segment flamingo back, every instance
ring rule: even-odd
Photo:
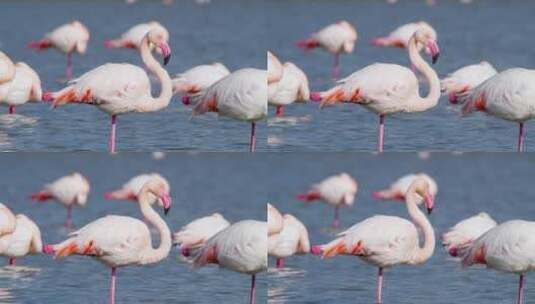
[[[302,102],[310,99],[310,92],[308,79],[304,72],[291,62],[286,62],[283,67],[284,69],[282,79],[277,83],[275,92],[273,92],[268,100],[269,104],[276,105],[287,105],[299,100]]]
[[[334,54],[343,52],[346,53],[350,53],[353,51],[355,43],[357,39],[357,33],[353,26],[346,21],[340,21],[340,22],[329,25],[320,30],[312,35],[312,39],[316,40],[319,44],[329,52]]]
[[[353,205],[356,194],[358,190],[358,185],[356,181],[350,176],[346,173],[341,173],[341,174],[329,177],[318,184],[317,184],[312,187],[313,191],[317,191],[320,195],[322,199],[328,204],[336,206],[344,205],[349,206]]]
[[[463,220],[459,222],[442,235],[442,244],[448,249],[455,248],[458,250],[462,250],[470,246],[473,241],[492,228],[494,228],[497,224],[486,212],[482,212],[478,214]],[[463,255],[462,253],[458,253],[459,257]]]
[[[197,248],[203,245],[206,240],[207,240],[219,232],[227,228],[230,224],[220,213],[214,213],[214,214],[197,219],[182,227],[179,231],[174,234],[173,238],[175,243],[190,248]]]

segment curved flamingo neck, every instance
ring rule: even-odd
[[[145,36],[142,41],[140,49],[140,52],[142,60],[149,70],[157,76],[161,85],[161,89],[160,94],[157,98],[152,97],[152,100],[145,100],[141,101],[141,105],[138,111],[141,112],[151,112],[158,111],[168,106],[172,97],[172,82],[170,77],[166,70],[161,66],[159,62],[155,59],[150,50],[148,36]]]
[[[167,257],[171,248],[171,232],[164,220],[153,209],[149,203],[151,199],[149,190],[145,189],[141,191],[138,197],[140,208],[144,218],[158,230],[160,237],[160,245],[156,248],[152,248],[152,244],[143,252],[139,264],[149,264],[158,262]]]
[[[424,237],[424,242],[423,247],[418,246],[415,250],[413,257],[409,263],[412,264],[419,264],[423,263],[431,257],[434,251],[435,245],[435,237],[434,230],[427,218],[418,207],[417,204],[422,198],[416,192],[421,185],[420,183],[414,183],[407,192],[406,197],[406,206],[410,217],[414,224],[422,230]]]
[[[425,111],[437,105],[440,97],[441,92],[440,87],[440,81],[437,74],[432,68],[422,57],[418,48],[416,39],[413,35],[409,42],[408,48],[409,58],[412,65],[420,72],[424,75],[427,80],[429,84],[429,91],[426,97],[421,97],[418,91],[418,99],[411,101],[410,112],[420,112]]]

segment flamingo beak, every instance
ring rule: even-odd
[[[429,51],[432,57],[432,63],[434,64],[438,61],[440,54],[440,50],[438,45],[436,41],[432,40],[430,40],[427,44],[427,48]]]
[[[160,198],[162,202],[164,210],[164,214],[167,215],[171,207],[171,197],[167,194],[163,194]]]
[[[171,49],[167,43],[166,42],[162,42],[158,44],[158,46],[160,49],[164,58],[163,64],[166,65],[167,65],[170,60],[171,54]]]
[[[427,210],[428,215],[430,215],[432,213],[434,206],[434,198],[432,195],[428,194],[426,194],[424,198],[424,203]]]

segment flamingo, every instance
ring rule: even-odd
[[[490,63],[483,61],[478,64],[474,64],[463,67],[447,75],[448,76],[441,80],[441,88],[448,96],[450,102],[454,104],[458,103],[458,96],[463,94],[471,90],[489,78],[497,74],[496,70]]]
[[[414,174],[409,174],[401,177],[391,184],[389,188],[373,192],[373,196],[375,199],[390,200],[398,200],[405,201],[405,195],[410,186],[416,179],[421,178],[425,180],[429,185],[429,190],[433,198],[437,196],[438,190],[438,186],[435,180],[430,176],[424,173],[418,173]]]
[[[182,94],[182,100],[183,104],[188,105],[193,104],[193,105],[197,104],[198,100],[208,88],[221,79],[229,75],[230,72],[222,63],[216,62],[211,64],[206,64],[193,67],[181,73],[175,75],[175,78],[172,79],[173,83],[173,90],[175,94]]]
[[[451,256],[456,257],[463,257],[465,249],[470,247],[473,242],[480,236],[497,225],[496,221],[490,217],[490,215],[484,212],[482,212],[461,221],[452,227],[445,233],[442,236],[442,244]]]
[[[307,39],[302,40],[297,43],[298,47],[307,50],[319,47],[334,55],[334,62],[332,72],[332,77],[336,79],[339,75],[339,63],[341,54],[349,54],[353,52],[358,36],[355,27],[345,20],[341,20],[336,23],[329,25],[314,33]]]
[[[231,225],[220,213],[214,213],[214,214],[196,219],[195,220],[180,228],[173,236],[173,240],[174,244],[178,245],[183,256],[190,256],[192,255],[191,251],[202,247],[206,241],[219,232]]]
[[[8,55],[1,51],[0,52],[0,84],[3,84],[9,81],[11,81],[15,74],[15,65]]]
[[[283,228],[279,233],[274,235],[274,237],[269,237],[268,242],[269,243],[268,254],[277,258],[275,267],[280,268],[284,267],[284,258],[297,254],[305,254],[310,252],[310,244],[307,227],[304,224],[291,214],[285,214],[283,217]]]
[[[170,192],[170,186],[168,181],[164,177],[157,173],[151,173],[147,174],[141,174],[136,176],[132,178],[119,189],[105,193],[104,198],[108,200],[128,200],[137,202],[139,194],[142,188],[148,181],[153,180],[160,182],[164,185],[167,191]],[[149,196],[151,199],[149,202],[152,206],[157,200],[161,206],[163,206],[163,202],[149,192]]]
[[[440,97],[440,82],[436,73],[421,56],[417,45],[425,45],[432,55],[433,64],[437,61],[439,54],[439,48],[433,32],[423,26],[416,31],[409,42],[408,52],[411,64],[426,77],[429,83],[429,91],[427,97],[421,97],[419,91],[419,84],[416,75],[411,70],[399,65],[391,64],[375,63],[364,68],[339,81],[338,85],[325,92],[311,94],[311,100],[321,101],[321,107],[333,104],[337,102],[349,102],[359,104],[379,115],[378,152],[383,152],[384,140],[384,120],[386,115],[403,112],[423,112],[436,106]]]
[[[143,39],[150,30],[156,29],[163,34],[163,38],[168,44],[169,38],[169,33],[167,29],[157,21],[150,21],[150,22],[138,24],[132,27],[122,34],[119,38],[105,41],[103,45],[107,48],[115,48],[140,49],[142,45]],[[156,49],[157,52],[161,52],[161,49],[157,48]],[[155,47],[151,46],[151,50]]]
[[[200,267],[210,263],[217,264],[221,267],[237,272],[252,275],[249,303],[256,304],[256,274],[267,270],[267,223],[253,220],[244,220],[233,224],[218,233],[206,241],[205,245],[201,247],[194,259],[194,263],[195,267]]]
[[[283,72],[282,79],[276,84],[276,92],[268,98],[268,104],[276,106],[276,115],[281,118],[284,114],[284,106],[288,105],[294,102],[304,102],[310,99],[310,90],[307,76],[303,71],[294,64],[290,62],[286,62],[283,66]]]
[[[463,105],[462,111],[465,115],[476,111],[480,111],[499,118],[509,121],[517,122],[519,125],[519,131],[517,149],[518,153],[524,151],[525,134],[524,133],[524,123],[535,116],[535,70],[519,68],[512,68],[497,74],[482,83],[464,95],[458,98]]]
[[[320,200],[326,203],[326,204],[334,206],[335,210],[334,217],[332,224],[332,229],[337,229],[339,226],[339,207],[345,207],[352,206],[354,202],[358,189],[358,182],[346,173],[342,173],[327,178],[319,183],[314,185],[305,193],[298,195],[297,199],[306,202],[311,202],[316,200]]]
[[[0,254],[9,258],[9,265],[14,266],[16,263],[16,258],[25,256],[31,254],[41,253],[43,248],[40,229],[33,221],[23,214],[18,214],[15,218],[15,228],[12,233],[3,235],[0,238]]]
[[[267,74],[265,70],[250,68],[245,68],[236,71],[223,78],[206,90],[193,110],[193,115],[199,115],[208,112],[216,112],[220,115],[243,121],[251,122],[251,131],[249,151],[254,153],[256,146],[256,121],[263,119],[267,116]]]
[[[433,227],[417,205],[423,199],[429,215],[435,205],[429,190],[430,186],[425,179],[419,178],[412,183],[406,195],[405,201],[408,212],[412,222],[400,217],[379,215],[368,218],[354,225],[338,235],[336,239],[325,245],[313,246],[311,250],[312,254],[320,254],[324,257],[332,257],[338,255],[355,255],[372,265],[378,267],[376,298],[376,303],[382,304],[383,269],[402,264],[413,265],[419,265],[424,263],[433,255],[435,244],[435,239]],[[423,233],[424,242],[421,248],[419,244],[419,228]]]
[[[155,59],[151,54],[149,45],[154,44],[160,49],[164,57],[164,65],[168,63],[172,52],[165,39],[165,33],[158,29],[153,29],[147,33],[140,48],[140,53],[143,61],[147,68],[157,76],[161,83],[161,91],[158,97],[151,97],[151,85],[147,73],[140,67],[129,64],[113,64],[109,63],[96,68],[71,81],[67,87],[54,93],[48,92],[44,94],[43,99],[48,102],[52,102],[54,107],[68,103],[84,103],[94,105],[111,116],[111,128],[109,146],[110,152],[115,153],[116,120],[117,115],[133,112],[154,112],[166,108],[172,98],[172,85],[171,80],[167,72]]]
[[[60,178],[49,184],[45,185],[43,189],[38,192],[31,194],[31,199],[36,201],[43,202],[52,199],[64,205],[67,210],[67,216],[65,224],[65,227],[69,228],[73,228],[72,215],[72,207],[76,205],[83,207],[86,203],[90,190],[90,185],[88,180],[81,174],[77,172],[71,174]]]
[[[399,27],[390,33],[386,36],[373,39],[370,43],[374,46],[381,47],[390,47],[405,48],[409,48],[410,40],[414,34],[418,29],[425,29],[429,34],[433,40],[437,41],[437,34],[433,27],[426,22],[422,21],[418,21],[405,24]],[[423,48],[423,44],[418,46],[419,51]],[[426,49],[426,51],[431,51],[430,49]]]
[[[52,47],[63,53],[65,53],[67,57],[67,63],[65,71],[65,76],[67,80],[72,79],[72,54],[76,52],[81,55],[85,54],[87,48],[87,44],[90,38],[90,34],[87,28],[79,21],[76,20],[63,25],[46,34],[43,39],[36,41],[30,42],[28,46],[30,48],[41,50],[47,49]]]
[[[284,72],[283,66],[279,59],[271,52],[267,50],[267,60],[268,82],[268,101],[272,100],[276,93],[278,84],[281,80]],[[279,115],[279,109],[277,106],[277,115]]]
[[[157,248],[152,248],[152,241],[148,226],[143,221],[127,216],[109,215],[98,219],[71,233],[68,239],[55,245],[45,245],[43,251],[48,254],[54,254],[57,259],[72,255],[92,256],[107,266],[111,268],[110,292],[109,303],[115,304],[116,268],[131,265],[144,265],[156,263],[167,257],[171,248],[171,233],[166,223],[150,205],[151,194],[162,200],[165,215],[171,207],[171,200],[164,184],[158,181],[152,180],[144,185],[138,196],[139,207],[144,217],[159,231],[160,243]]]
[[[268,233],[268,237],[278,234],[283,228],[283,218],[281,213],[272,204],[268,203],[267,206],[267,211]]]
[[[11,234],[15,231],[16,225],[16,218],[12,211],[4,204],[0,202],[0,238],[7,235]]]
[[[503,272],[514,273],[519,275],[519,283],[516,302],[518,304],[522,304],[524,296],[524,275],[535,268],[535,222],[531,221],[517,220],[510,220],[492,228],[475,240],[471,246],[467,249],[467,253],[463,258],[462,263],[465,268],[474,264],[483,264],[492,269]]]
[[[37,102],[42,100],[42,94],[41,81],[39,75],[29,66],[23,62],[19,62],[14,65],[14,75],[10,80],[0,84],[0,103],[5,103],[9,106],[8,114],[15,114],[16,110],[16,106],[27,103],[28,101]]]

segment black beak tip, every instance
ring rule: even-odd
[[[431,208],[427,208],[427,212],[429,216],[432,212],[434,210]]]
[[[438,60],[440,56],[440,54],[438,53],[432,57],[432,63],[435,64],[436,64],[436,63]]]
[[[164,214],[167,215],[170,209],[171,208],[164,208]]]
[[[164,57],[164,62],[163,60],[164,65],[167,65],[170,60],[171,56],[170,54]]]

